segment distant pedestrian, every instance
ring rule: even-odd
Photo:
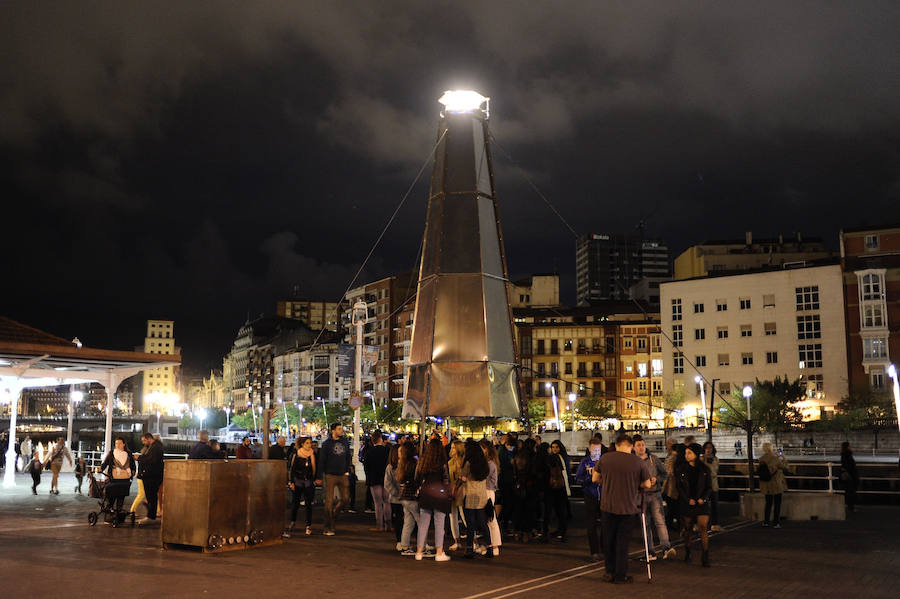
[[[415,447],[412,442],[405,442],[399,448],[397,465],[393,473],[396,482],[400,489],[400,501],[403,508],[404,516],[400,542],[400,550],[402,555],[415,555],[416,551],[411,548],[411,539],[412,531],[418,521],[419,509],[417,498],[418,492],[415,479],[416,464],[414,455]]]
[[[548,479],[548,486],[545,491],[543,521],[543,539],[547,540],[550,535],[557,541],[566,542],[568,511],[570,488],[568,478],[568,472],[567,459],[561,451],[561,444],[555,440],[550,446],[550,452],[547,458],[547,462],[549,474]],[[557,527],[556,531],[548,532],[551,512],[556,515]]]
[[[251,445],[252,459],[262,459],[262,446],[260,443],[258,438],[254,438]]]
[[[440,437],[432,437],[426,445],[424,455],[418,462],[416,470],[416,485],[419,490],[418,496],[419,512],[417,524],[417,547],[414,559],[421,561],[424,556],[429,528],[433,518],[436,554],[435,561],[440,562],[449,561],[451,557],[444,552],[445,519],[451,508],[452,500],[450,493],[450,480],[446,457]],[[479,447],[478,453],[482,454]]]
[[[719,532],[723,530],[719,523],[718,478],[719,459],[717,458],[715,445],[710,441],[703,443],[703,454],[702,458],[704,462],[710,470],[712,491],[710,495],[710,530],[714,532]]]
[[[598,484],[593,481],[592,472],[596,463],[602,456],[605,448],[601,436],[596,435],[589,441],[588,455],[581,460],[575,475],[575,482],[581,486],[584,503],[584,518],[591,560],[600,561],[601,542],[600,525],[600,489]]]
[[[656,480],[649,489],[643,489],[643,508],[646,514],[646,531],[651,561],[655,560],[653,537],[652,531],[655,529],[663,559],[670,559],[675,557],[676,551],[671,545],[663,512],[661,492],[661,482],[666,480],[666,471],[663,462],[654,455],[647,451],[645,442],[640,435],[635,435],[633,439],[635,456],[645,461],[650,473]]]
[[[32,459],[31,456],[33,455],[34,451],[33,445],[30,436],[26,435],[24,439],[21,443],[19,447],[20,454],[23,460],[22,467],[23,471],[28,462]]]
[[[85,461],[83,457],[78,457],[75,463],[74,472],[76,479],[77,483],[75,487],[75,492],[80,495],[82,494],[82,487],[83,479],[87,472],[87,467]]]
[[[845,505],[847,509],[851,512],[855,511],[856,498],[860,477],[855,459],[852,452],[848,440],[841,443],[841,460],[840,481],[844,489]]]
[[[735,456],[741,456],[743,455],[742,450],[742,443],[740,439],[737,439],[734,444],[734,448]]]
[[[771,525],[775,528],[781,528],[780,521],[780,514],[783,494],[787,489],[785,473],[790,467],[783,457],[774,455],[772,443],[765,442],[762,446],[763,455],[759,459],[757,474],[760,480],[760,491],[765,495],[764,516],[763,527]],[[774,512],[770,521],[773,506]]]
[[[681,524],[678,512],[678,492],[675,475],[674,477],[676,463],[679,457],[678,450],[678,446],[674,438],[668,438],[666,441],[666,447],[667,455],[664,462],[667,477],[662,488],[662,496],[665,502],[665,512],[667,525],[674,528],[679,528]]]
[[[709,543],[708,534],[709,512],[709,498],[712,491],[711,474],[709,469],[700,457],[703,451],[700,445],[695,442],[685,447],[685,461],[677,466],[675,474],[678,487],[680,505],[679,509],[683,524],[682,532],[685,545],[685,562],[691,562],[691,546],[695,523],[700,533],[702,548],[702,563],[703,567],[709,567]]]
[[[142,478],[143,477],[137,476],[138,489],[137,494],[130,507],[129,513],[135,514],[137,510],[142,504],[146,503],[146,495]],[[143,436],[142,438],[142,447],[139,453],[134,453],[133,457],[138,464],[140,464],[140,458],[147,450],[148,444],[143,443]]]
[[[465,557],[469,559],[473,559],[475,554],[476,538],[479,532],[485,544],[490,543],[490,533],[487,526],[487,519],[494,516],[493,507],[489,499],[487,488],[487,480],[490,473],[490,467],[480,446],[472,440],[468,440],[465,446],[465,461],[459,477],[465,484],[465,494],[464,505],[468,532]],[[484,551],[485,558],[494,558],[493,547],[487,546]]]
[[[403,505],[401,502],[401,488],[395,476],[395,472],[397,468],[399,459],[399,445],[395,444],[390,446],[388,462],[386,467],[383,481],[390,505],[391,513],[391,527],[394,532],[397,551],[402,550],[401,537],[401,533],[403,526],[404,514]]]
[[[649,488],[656,483],[656,478],[651,476],[646,464],[632,453],[633,447],[632,438],[626,434],[619,434],[616,439],[616,451],[605,453],[595,465],[592,474],[593,482],[602,484],[601,508],[605,561],[605,573],[602,578],[606,581],[621,584],[634,581],[627,573],[628,559],[628,546],[637,515],[640,514],[640,490]]]
[[[310,438],[298,438],[295,444],[295,450],[290,462],[289,479],[289,486],[292,492],[292,507],[290,523],[283,536],[290,537],[294,528],[301,501],[305,508],[305,535],[311,535],[312,511],[315,495],[316,465],[316,458]]]
[[[241,441],[236,450],[236,459],[253,459],[253,452],[251,448],[251,441],[249,436],[244,436]]]
[[[275,443],[269,449],[269,454],[268,459],[285,460],[288,458],[289,454],[288,448],[286,448],[286,437],[282,436],[278,436]]]
[[[187,459],[203,459],[207,460],[212,459],[221,459],[223,456],[218,452],[213,449],[210,445],[209,432],[205,429],[198,431],[198,441],[192,446]]]
[[[138,522],[142,527],[155,523],[158,515],[159,491],[164,479],[164,451],[162,443],[148,432],[143,434],[141,439],[145,450],[138,458],[138,478],[142,483],[143,488],[147,501],[147,515]]]
[[[388,463],[390,448],[385,445],[383,436],[380,430],[374,430],[370,436],[370,446],[367,450],[364,465],[367,489],[373,500],[375,519],[375,531],[391,531],[391,512],[388,494],[384,485],[384,476]]]
[[[330,434],[320,447],[318,459],[319,469],[319,475],[324,481],[324,515],[325,525],[324,536],[334,536],[336,520],[344,506],[350,505],[349,480],[351,461],[351,452],[348,439],[343,435],[343,429],[340,423],[333,423],[330,428]],[[334,502],[335,489],[339,491],[340,497],[337,503]]]
[[[51,451],[45,465],[49,464],[52,474],[50,494],[59,494],[58,485],[58,479],[60,471],[62,467],[64,458],[69,461],[70,466],[74,464],[71,454],[65,444],[65,439],[60,436],[57,440],[56,444]]]
[[[497,453],[493,445],[486,439],[482,439],[479,443],[487,461],[488,467],[488,476],[485,482],[488,499],[493,505],[494,514],[486,513],[487,521],[487,526],[490,537],[490,544],[494,556],[499,556],[500,548],[502,544],[502,538],[498,520],[500,511],[496,500],[498,491],[498,475],[499,469]]]
[[[33,481],[32,490],[33,495],[37,495],[37,486],[39,486],[41,481],[41,473],[44,467],[40,460],[39,452],[34,451],[31,459],[25,467],[25,471],[30,472]]]

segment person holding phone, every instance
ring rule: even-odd
[[[685,544],[685,562],[691,562],[691,544],[695,523],[700,533],[702,550],[702,567],[710,567],[708,528],[710,509],[710,497],[712,492],[711,475],[710,469],[701,458],[703,451],[700,445],[696,443],[685,446],[685,460],[676,467],[675,473],[679,496],[679,512],[682,518],[683,526],[682,532]]]

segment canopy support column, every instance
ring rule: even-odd
[[[8,446],[5,456],[5,469],[3,481],[3,487],[13,487],[17,484],[15,483],[16,463],[16,453],[15,448],[18,405],[22,389],[21,379],[16,377],[11,385],[8,386],[12,397],[9,405],[10,409],[10,426],[8,438]]]

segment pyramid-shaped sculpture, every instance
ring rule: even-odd
[[[488,100],[475,92],[445,92],[440,101],[443,105],[428,204],[403,414],[407,418],[430,416],[455,417],[497,417],[518,418],[520,414],[512,321],[507,294],[508,277],[496,201],[488,132]]]

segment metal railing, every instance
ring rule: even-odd
[[[785,473],[785,478],[788,484],[788,491],[798,491],[814,493],[844,493],[840,480],[841,463],[837,462],[827,462],[806,462],[793,464],[794,469],[803,472],[821,470],[821,474],[801,474]],[[858,465],[859,470],[884,469],[885,476],[860,476],[857,494],[884,495],[900,495],[900,476],[890,476],[892,470],[897,474],[897,465],[889,463],[866,463]],[[720,482],[719,491],[727,491],[748,492],[748,476],[746,472],[734,471],[717,474]],[[736,486],[722,484],[722,480],[740,480],[743,484]],[[720,470],[723,465],[733,466],[739,464],[720,462]],[[754,474],[754,481],[758,483],[758,479]]]
[[[77,457],[83,457],[87,466],[92,469],[100,466],[103,460],[105,455],[102,451],[92,450],[79,452]],[[167,460],[187,459],[189,454],[164,453],[164,459]]]

